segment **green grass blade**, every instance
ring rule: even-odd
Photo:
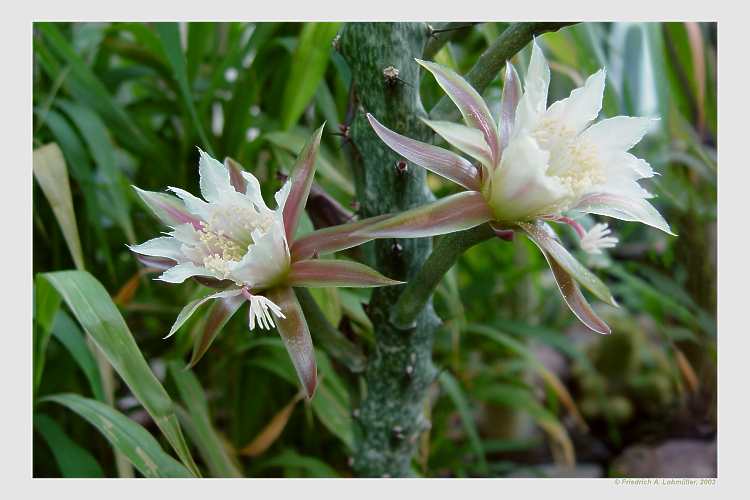
[[[41,401],[52,401],[67,407],[89,422],[111,443],[113,447],[125,455],[130,462],[146,477],[192,477],[190,471],[177,461],[164,452],[154,437],[144,428],[121,413],[103,403],[73,394],[60,394],[46,397]]]
[[[56,315],[52,332],[53,337],[64,346],[83,372],[89,384],[95,398],[99,401],[107,403],[107,399],[104,392],[101,377],[97,363],[91,351],[86,343],[85,337],[71,317],[63,311],[59,311]]]
[[[185,105],[195,128],[206,151],[213,156],[214,152],[211,143],[199,118],[196,109],[188,79],[185,58],[181,48],[179,28],[178,23],[155,23],[156,30],[161,40],[163,49],[172,69],[174,77],[178,85]]]
[[[88,108],[66,100],[58,100],[57,105],[64,111],[79,130],[96,163],[103,173],[102,178],[109,195],[106,206],[123,230],[129,242],[135,243],[135,235],[129,213],[128,198],[125,191],[127,184],[117,166],[116,162],[114,146],[107,133],[106,126],[100,118]]]
[[[63,298],[71,311],[83,328],[88,333],[135,396],[152,417],[182,461],[196,476],[200,474],[191,456],[177,420],[172,400],[148,366],[127,325],[104,287],[91,275],[84,271],[60,271],[41,275],[49,281]]]
[[[75,265],[79,269],[84,269],[84,260],[73,205],[66,164],[61,150],[54,142],[33,150],[33,173],[50,205],[62,232]]]
[[[339,28],[341,23],[307,23],[302,29],[295,51],[292,57],[291,71],[286,84],[282,103],[281,120],[282,129],[289,130],[297,121],[314,96],[327,68],[330,53],[332,49],[331,43]]]
[[[79,56],[54,23],[35,23],[34,27],[42,34],[52,51],[71,68],[70,73],[64,84],[76,100],[89,106],[99,114],[112,130],[117,132],[118,138],[128,145],[130,149],[143,153],[147,156],[155,156],[158,150],[154,138],[147,137],[142,130],[120,104],[116,102],[105,86],[93,72],[88,64]],[[35,39],[35,46],[40,42]]]
[[[33,386],[35,394],[39,386],[43,372],[46,355],[46,350],[52,329],[54,318],[59,308],[61,300],[59,295],[47,281],[36,277],[34,285],[34,302],[33,357]]]
[[[177,387],[181,398],[187,410],[195,431],[195,441],[213,477],[243,477],[235,461],[229,453],[222,439],[212,424],[206,395],[197,378],[191,370],[186,370],[184,364],[178,361],[170,361],[168,365],[169,372]]]
[[[97,478],[104,477],[104,473],[95,458],[85,449],[72,440],[58,424],[50,417],[44,414],[36,413],[33,417],[33,429],[40,434],[47,443],[60,470],[62,477],[71,478]]]
[[[439,379],[441,385],[453,402],[459,414],[471,446],[473,451],[479,462],[479,470],[484,475],[489,475],[486,459],[479,434],[466,398],[459,384],[453,376],[448,372],[445,371],[440,374]]]

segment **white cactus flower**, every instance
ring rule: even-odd
[[[352,247],[372,239],[357,232],[382,218],[336,226],[315,231],[295,241],[293,237],[313,183],[316,157],[323,129],[321,126],[302,150],[288,180],[275,195],[276,209],[270,209],[263,200],[258,180],[229,158],[224,165],[200,150],[199,164],[201,199],[179,188],[169,187],[176,196],[135,188],[147,206],[172,230],[165,235],[130,248],[144,265],[165,271],[156,279],[170,283],[181,283],[190,278],[221,290],[187,304],[179,314],[167,337],[177,332],[200,306],[211,300],[217,301],[217,307],[210,313],[194,350],[190,367],[200,359],[222,327],[244,302],[248,302],[248,327],[266,329],[276,326],[291,358],[307,396],[312,398],[317,382],[316,362],[308,326],[292,287],[324,287],[329,286],[371,287],[399,284],[363,264],[344,260],[317,259],[316,256]]]
[[[507,62],[498,124],[494,119],[481,95],[456,72],[433,62],[417,60],[419,64],[429,70],[459,110],[466,124],[424,120],[445,141],[478,163],[474,164],[452,151],[405,137],[387,128],[371,115],[367,117],[373,129],[385,144],[408,160],[462,186],[466,190],[367,227],[367,234],[377,237],[427,237],[468,229],[489,221],[499,237],[509,239],[517,229],[524,231],[540,249],[549,263],[565,301],[577,317],[592,330],[608,334],[611,330],[594,312],[580,291],[578,283],[607,303],[617,305],[607,287],[564,248],[547,222],[564,223],[573,228],[584,251],[598,253],[617,244],[607,225],[597,224],[588,231],[566,213],[570,211],[594,214],[644,223],[673,235],[668,224],[647,200],[653,196],[637,183],[656,174],[648,163],[628,152],[646,133],[655,119],[619,116],[593,123],[601,110],[606,77],[603,69],[589,77],[583,86],[572,91],[570,96],[547,106],[550,68],[535,40],[523,93],[517,71]]]

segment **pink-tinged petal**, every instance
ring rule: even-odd
[[[224,162],[225,167],[229,170],[230,182],[236,191],[244,194],[247,188],[247,183],[243,175],[243,169],[239,163],[230,157],[227,157]]]
[[[187,304],[180,312],[169,332],[164,338],[167,338],[173,335],[192,315],[201,305],[210,300],[217,299],[222,299],[230,297],[241,296],[241,289],[233,289],[215,293],[199,299],[197,299]]]
[[[668,223],[654,207],[646,199],[629,197],[610,193],[593,193],[583,197],[573,209],[582,212],[611,217],[626,221],[639,222],[661,230],[673,236],[677,235],[671,231]]]
[[[598,277],[579,262],[560,244],[551,228],[545,222],[539,222],[535,224],[520,222],[518,224],[545,255],[552,259],[567,273],[601,300],[613,306],[617,306],[616,301],[607,287]]]
[[[595,332],[602,334],[610,334],[611,330],[607,324],[595,313],[583,295],[575,279],[567,272],[553,259],[545,252],[543,253],[552,271],[562,296],[569,308],[580,321],[587,327]]]
[[[173,196],[163,193],[148,191],[143,190],[135,186],[133,186],[139,196],[154,214],[158,218],[166,225],[173,227],[183,224],[188,223],[192,224],[196,229],[201,228],[200,224],[201,220],[187,210],[183,202]]]
[[[151,256],[135,253],[135,257],[142,265],[162,271],[166,270],[177,265],[176,261],[171,259]]]
[[[288,284],[292,286],[315,287],[373,287],[403,284],[403,282],[388,278],[370,267],[356,262],[340,260],[316,260],[302,260],[293,263],[288,279]]]
[[[447,142],[461,151],[477,160],[489,168],[493,168],[492,157],[491,152],[483,136],[479,130],[456,123],[445,121],[432,121],[423,119],[422,121],[431,128]]]
[[[501,105],[498,129],[502,150],[506,147],[510,139],[512,132],[515,119],[516,110],[522,91],[520,80],[516,70],[510,61],[506,61],[506,70],[501,99]]]
[[[314,256],[327,254],[354,247],[371,240],[375,238],[359,233],[362,229],[386,219],[391,215],[386,214],[350,223],[320,229],[306,235],[295,241],[291,249],[292,261],[308,259]]]
[[[299,154],[297,161],[290,176],[291,188],[283,206],[283,217],[287,241],[292,241],[300,216],[304,210],[313,180],[315,171],[315,161],[325,123],[314,133],[314,134]]]
[[[317,384],[317,371],[312,341],[308,327],[300,305],[291,287],[280,287],[267,291],[266,296],[280,307],[286,317],[276,319],[276,326],[288,352],[299,379],[308,399],[313,397]]]
[[[385,144],[408,160],[432,172],[471,190],[479,190],[481,184],[478,170],[467,160],[452,152],[439,147],[414,140],[394,132],[384,126],[368,113],[367,118],[375,132]]]
[[[155,279],[170,283],[183,283],[186,279],[198,276],[202,276],[214,278],[218,277],[212,272],[201,266],[196,265],[192,262],[183,262],[167,270]]]
[[[499,159],[500,151],[496,125],[484,100],[478,92],[465,80],[453,70],[432,62],[416,59],[418,63],[433,74],[439,84],[458,108],[467,124],[481,131],[491,151],[492,165],[497,164]]]
[[[449,196],[428,204],[403,212],[361,229],[359,233],[375,238],[407,238],[428,237],[450,233],[472,228],[492,219],[493,217],[489,207],[480,193],[475,191],[468,191]]]
[[[193,349],[190,361],[188,365],[188,369],[194,367],[207,351],[214,340],[229,320],[236,312],[245,301],[243,295],[233,295],[216,300],[209,315],[202,328],[194,340]]]

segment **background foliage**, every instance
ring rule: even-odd
[[[198,473],[213,476],[351,476],[349,461],[362,385],[361,360],[314,335],[323,382],[310,405],[300,401],[294,372],[276,333],[248,333],[241,314],[231,320],[200,363],[190,372],[183,369],[193,336],[211,310],[196,314],[184,332],[162,341],[183,304],[205,293],[196,285],[170,286],[151,281],[124,245],[152,238],[160,229],[129,186],[159,191],[171,185],[197,191],[197,145],[220,159],[230,155],[259,178],[267,198],[279,188],[305,138],[326,119],[316,183],[345,207],[358,208],[340,131],[354,111],[349,109],[350,70],[332,43],[341,23],[107,23],[63,24],[37,23],[34,27],[34,268],[35,278],[34,357],[34,476],[177,476]],[[603,114],[661,116],[659,127],[636,150],[662,174],[647,187],[658,195],[656,203],[679,237],[675,239],[637,224],[612,224],[622,243],[607,256],[581,257],[610,284],[622,308],[600,310],[615,332],[606,339],[581,329],[560,299],[543,258],[523,237],[511,243],[487,242],[471,249],[445,278],[435,299],[443,323],[433,356],[441,371],[424,412],[433,425],[422,437],[414,471],[425,476],[553,475],[577,461],[576,475],[658,475],[661,469],[634,470],[627,451],[681,439],[710,444],[716,431],[716,25],[689,23],[582,23],[538,38],[553,68],[551,100],[562,98],[602,65],[609,71]],[[312,291],[327,318],[365,354],[372,342],[372,327],[366,313],[367,293],[343,289]],[[501,23],[455,24],[454,30],[435,34],[450,41],[428,56],[463,73],[508,25]],[[420,91],[427,110],[443,95],[432,78],[423,78]],[[492,106],[499,107],[500,75],[484,95]],[[429,185],[439,198],[454,188],[430,175]],[[529,46],[513,58],[517,68],[526,70]],[[91,273],[54,272],[73,268]]]

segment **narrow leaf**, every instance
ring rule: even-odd
[[[304,23],[292,57],[290,74],[287,79],[282,101],[281,118],[282,128],[286,130],[295,124],[313,97],[324,76],[332,49],[331,43],[339,28],[340,23]]]
[[[43,398],[42,401],[52,401],[67,407],[85,419],[92,425],[119,451],[146,477],[193,477],[192,473],[181,464],[163,451],[156,440],[146,429],[116,410],[100,402],[73,394],[60,394]]]
[[[276,318],[277,328],[286,348],[301,384],[308,399],[313,397],[317,384],[317,371],[314,352],[310,333],[300,305],[291,287],[279,287],[267,292],[268,298],[278,305],[286,317],[282,318]]]
[[[486,202],[480,193],[475,191],[469,191],[451,195],[434,202],[409,210],[405,211],[359,230],[357,234],[365,235],[375,238],[407,238],[428,237],[460,231],[474,227],[491,220],[493,216]]]
[[[56,316],[53,331],[54,338],[62,344],[67,350],[76,363],[83,372],[88,382],[94,396],[98,401],[107,402],[104,391],[100,372],[95,359],[86,343],[86,340],[84,335],[70,316],[63,311],[59,311]]]
[[[470,443],[471,447],[476,455],[479,462],[479,469],[482,474],[488,475],[488,468],[484,452],[478,430],[470,409],[466,398],[459,384],[453,376],[448,371],[443,371],[440,375],[439,380],[442,387],[446,392],[452,401],[458,412]]]
[[[94,457],[84,448],[74,442],[52,418],[44,414],[35,413],[33,417],[33,426],[35,431],[42,435],[50,449],[60,470],[62,477],[69,478],[98,478],[105,477],[101,467]]]
[[[454,71],[438,64],[417,59],[418,63],[432,73],[449,98],[455,103],[468,125],[481,131],[491,151],[492,165],[498,164],[500,151],[496,125],[484,100],[481,96],[470,84]]]
[[[571,275],[574,279],[601,300],[616,307],[617,303],[606,285],[593,273],[584,266],[569,253],[556,238],[553,231],[544,223],[533,224],[521,222],[519,225],[536,245],[548,256],[556,262],[566,273]]]
[[[325,124],[323,124],[313,135],[299,154],[295,166],[290,175],[291,188],[283,210],[284,225],[286,233],[287,241],[292,241],[301,215],[304,210],[314,177],[315,171],[315,163],[321,137]]]
[[[134,340],[128,327],[106,290],[93,276],[84,271],[60,271],[41,275],[53,285],[63,298],[71,311],[83,328],[88,333],[129,388],[133,394],[148,412],[182,461],[196,476],[200,474],[192,458],[186,444],[174,411],[174,406],[169,396],[151,370]]]
[[[238,295],[221,298],[215,301],[208,316],[194,340],[192,353],[188,368],[194,367],[207,351],[214,340],[218,335],[226,324],[245,301],[244,297]]]
[[[178,23],[174,22],[157,22],[155,27],[161,41],[163,50],[172,70],[174,78],[177,83],[185,106],[193,122],[195,128],[208,153],[214,156],[211,144],[200,119],[197,113],[189,83],[188,81],[185,57],[182,51]]]
[[[50,205],[60,227],[76,267],[80,269],[84,269],[84,260],[75,217],[66,164],[60,149],[55,143],[50,143],[33,151],[33,173]]]
[[[212,423],[206,395],[197,378],[192,371],[185,369],[183,363],[174,360],[169,362],[168,366],[170,374],[176,385],[180,396],[188,411],[195,429],[195,441],[213,477],[242,477],[240,470],[225,446],[221,437]]]
[[[317,230],[298,239],[293,244],[291,250],[292,260],[298,260],[309,259],[309,258],[351,248],[374,239],[366,235],[364,229],[388,218],[387,214]]]
[[[385,144],[408,160],[432,172],[458,184],[470,190],[479,190],[481,185],[479,172],[469,161],[454,153],[443,148],[411,139],[390,130],[368,113],[367,118],[375,132]]]
[[[245,446],[240,450],[240,454],[252,457],[256,457],[262,455],[277,439],[283,431],[296,405],[304,396],[302,392],[296,395],[276,414],[272,418],[269,422],[250,443]]]
[[[302,260],[293,263],[291,269],[288,280],[289,286],[318,287],[372,287],[402,284],[403,282],[388,278],[370,267],[356,262],[341,260],[325,260],[315,259],[313,260]]]

